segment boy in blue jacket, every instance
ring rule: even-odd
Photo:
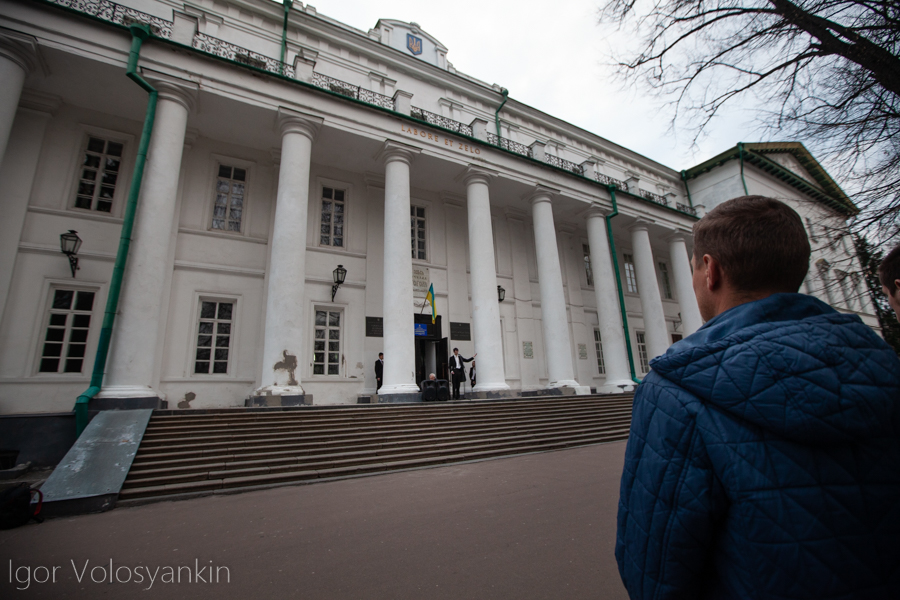
[[[773,199],[749,195],[719,205],[694,226],[693,286],[705,325],[651,362],[652,370],[637,390],[620,491],[616,555],[622,579],[632,599],[756,598],[863,599],[900,598],[900,362],[892,349],[855,315],[841,314],[813,297],[796,293],[808,271],[810,248],[801,219],[791,208]]]

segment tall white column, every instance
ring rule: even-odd
[[[560,263],[551,200],[551,191],[539,186],[531,197],[541,305],[542,326],[549,378],[549,387],[579,387],[574,378],[574,371]]]
[[[9,33],[0,33],[0,96],[0,165],[2,165],[5,152],[16,113],[26,76],[33,68],[36,58],[36,43],[34,38],[10,31]]]
[[[474,392],[509,390],[505,379],[497,289],[496,269],[489,195],[489,183],[493,173],[470,165],[463,176],[467,189],[467,202],[470,268],[470,286],[472,298],[475,353],[479,355],[477,361],[478,377]]]
[[[668,334],[650,241],[648,228],[649,222],[639,219],[631,228],[634,258],[639,295],[642,309],[648,358],[651,359],[664,353],[669,345]]]
[[[693,278],[686,246],[684,233],[678,232],[668,238],[670,255],[676,292],[677,293],[683,326],[685,336],[692,334],[703,325],[692,283]]]
[[[415,381],[415,356],[412,263],[410,244],[410,164],[419,150],[411,147],[393,142],[386,142],[380,154],[385,164],[383,328],[383,338],[385,358],[382,387],[379,391],[379,396],[399,394],[418,394],[419,388]]]
[[[307,348],[305,312],[305,267],[311,154],[313,141],[322,122],[322,118],[309,116],[280,108],[277,117],[277,125],[282,136],[281,159],[270,252],[262,374],[256,395],[277,396],[305,396],[301,382],[301,360],[305,350],[311,353],[312,347]]]
[[[167,274],[171,266],[168,259],[176,210],[177,193],[188,115],[193,106],[195,89],[153,81],[159,93],[153,131],[150,141],[129,253],[107,367],[107,376],[98,398],[145,398],[160,397],[153,387],[160,317]]]
[[[605,214],[601,209],[595,208],[587,214],[586,224],[590,249],[591,266],[594,278],[594,286],[604,361],[606,382],[599,390],[606,392],[615,392],[633,389],[634,383],[631,378],[625,337],[615,276],[605,220]]]

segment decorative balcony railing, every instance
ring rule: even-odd
[[[127,26],[137,22],[148,25],[153,35],[160,38],[171,39],[173,22],[165,20],[107,0],[47,0],[48,2],[110,22]]]
[[[415,107],[411,107],[411,116],[429,123],[455,132],[465,136],[473,137],[473,131],[471,126],[462,123],[434,113]]]
[[[583,175],[584,171],[582,167],[573,162],[548,154],[546,154],[544,159],[547,164],[566,170],[579,175]]]
[[[697,216],[698,214],[696,209],[690,206],[680,203],[676,203],[676,209],[682,212],[684,212],[692,215]]]
[[[391,97],[365,89],[337,79],[317,73],[313,73],[313,85],[326,90],[351,98],[390,110],[394,109],[393,101]]]
[[[615,185],[619,189],[623,191],[628,191],[628,184],[625,182],[608,176],[595,171],[595,179],[599,182],[608,185]]]
[[[524,156],[530,157],[531,155],[529,148],[523,144],[504,138],[492,133],[488,132],[487,137],[488,142],[493,145],[514,153]]]
[[[669,202],[666,197],[641,189],[639,191],[639,195],[644,198],[652,202],[659,204],[663,206],[669,206]]]
[[[196,33],[193,39],[192,47],[202,52],[228,59],[248,66],[289,77],[294,77],[294,68],[278,60],[249,50],[217,38],[212,37],[202,33]]]

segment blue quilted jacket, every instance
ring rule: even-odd
[[[799,294],[778,294],[725,311],[650,363],[653,369],[637,389],[620,493],[616,555],[620,572],[631,598],[719,598],[900,599],[900,362],[892,350],[854,315],[843,315],[812,297]]]

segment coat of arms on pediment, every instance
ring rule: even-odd
[[[415,55],[418,55],[422,53],[422,38],[416,36],[408,33],[407,36],[407,47],[410,52]]]

